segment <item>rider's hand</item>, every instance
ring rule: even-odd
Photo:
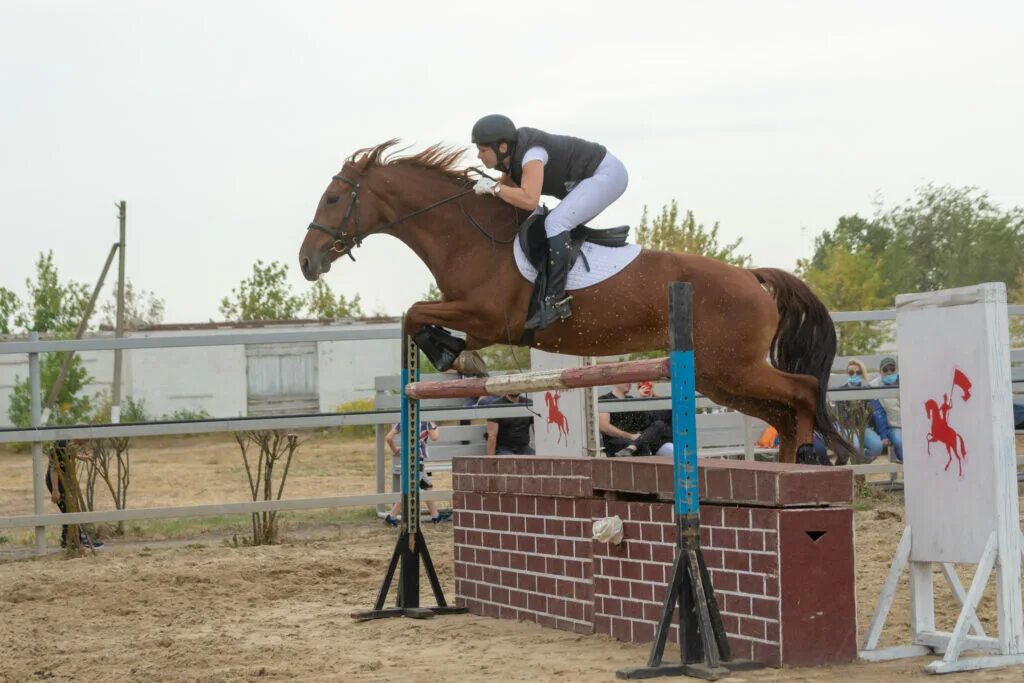
[[[476,194],[480,195],[489,194],[494,194],[494,187],[497,185],[496,181],[486,177],[481,177],[476,183],[473,188]]]

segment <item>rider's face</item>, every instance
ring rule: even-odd
[[[491,146],[477,144],[477,156],[480,161],[487,169],[495,169],[498,165],[497,154]],[[502,154],[507,153],[508,149],[507,143],[503,142],[498,146]]]
[[[480,161],[486,168],[491,169],[495,168],[497,164],[497,156],[494,150],[490,146],[482,145],[477,145],[478,152],[477,156]]]

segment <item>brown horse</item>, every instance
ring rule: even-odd
[[[812,462],[811,436],[816,429],[844,462],[854,451],[836,430],[824,396],[836,346],[835,330],[827,309],[804,283],[785,271],[769,268],[743,269],[703,256],[644,250],[626,269],[601,283],[572,292],[572,316],[536,332],[531,345],[544,350],[577,355],[609,355],[667,349],[668,282],[687,281],[693,284],[693,327],[697,389],[717,403],[765,420],[779,430],[781,461],[795,462],[799,445],[800,462]],[[388,234],[402,241],[420,257],[432,274],[444,299],[439,302],[416,302],[406,312],[405,329],[411,335],[432,324],[466,332],[469,350],[499,343],[516,343],[522,333],[532,286],[518,271],[511,247],[523,214],[497,198],[472,194],[472,181],[457,165],[464,150],[435,145],[413,156],[385,156],[393,141],[355,152],[331,181],[321,199],[298,254],[302,272],[312,282],[328,271],[336,258],[350,253],[369,234]]]

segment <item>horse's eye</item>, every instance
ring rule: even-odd
[[[325,203],[329,205],[337,203],[339,199],[339,196],[328,196],[326,199]]]

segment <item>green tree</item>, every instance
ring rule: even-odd
[[[638,244],[649,249],[705,255],[741,267],[749,267],[751,261],[750,256],[736,253],[742,242],[742,238],[723,246],[718,243],[719,226],[717,222],[709,229],[702,224],[697,223],[692,211],[687,211],[681,221],[677,200],[672,200],[670,204],[662,207],[661,211],[652,219],[649,215],[648,206],[644,207],[642,216],[636,232]]]
[[[432,302],[442,300],[442,296],[440,291],[435,282],[431,282],[427,291],[420,300]]]
[[[815,268],[808,263],[801,264],[805,281],[818,295],[829,309],[834,311],[851,310],[870,310],[884,308],[890,305],[891,301],[882,295],[883,285],[882,275],[876,265],[875,256],[866,250],[853,251],[843,242],[834,242],[816,254],[820,266]],[[836,324],[840,355],[856,355],[873,353],[891,337],[890,324],[871,322],[845,322]]]
[[[903,292],[929,291],[992,281],[1004,282],[1011,289],[1024,268],[1024,212],[1019,207],[1005,212],[991,200],[986,193],[976,188],[928,185],[919,189],[915,197],[881,216],[881,224],[893,235],[882,262],[891,295]]]
[[[81,361],[80,357],[76,354],[53,407],[50,424],[75,424],[86,422],[92,410],[92,402],[90,398],[79,394],[92,380]],[[30,388],[28,378],[16,377],[14,388],[11,394],[8,415],[11,422],[19,428],[29,428],[31,421]],[[47,353],[41,355],[40,363],[41,401],[45,402],[59,374],[64,354],[60,353]]]
[[[21,305],[20,299],[12,292],[6,288],[0,287],[0,334],[10,334],[13,332],[14,322]]]
[[[165,309],[165,301],[153,293],[143,289],[136,290],[131,280],[127,278],[125,286],[124,319],[125,329],[136,330],[145,328],[162,323]],[[117,286],[115,281],[112,293],[101,306],[102,324],[112,327],[116,327],[117,301]]]
[[[28,299],[16,319],[17,324],[24,329],[40,332],[74,332],[79,325],[87,307],[91,292],[88,285],[71,281],[62,284],[51,251],[40,254],[36,264],[36,280],[26,279]]]
[[[251,277],[242,280],[237,288],[233,288],[230,297],[222,297],[220,311],[227,320],[241,321],[264,320],[285,320],[294,319],[305,306],[305,297],[295,295],[287,281],[287,266],[275,261],[265,265],[261,259],[254,264]]]
[[[362,309],[360,296],[356,294],[350,301],[342,293],[335,297],[330,287],[325,280],[321,278],[315,282],[308,296],[307,307],[311,317],[321,319],[334,320],[363,317],[364,313]]]

